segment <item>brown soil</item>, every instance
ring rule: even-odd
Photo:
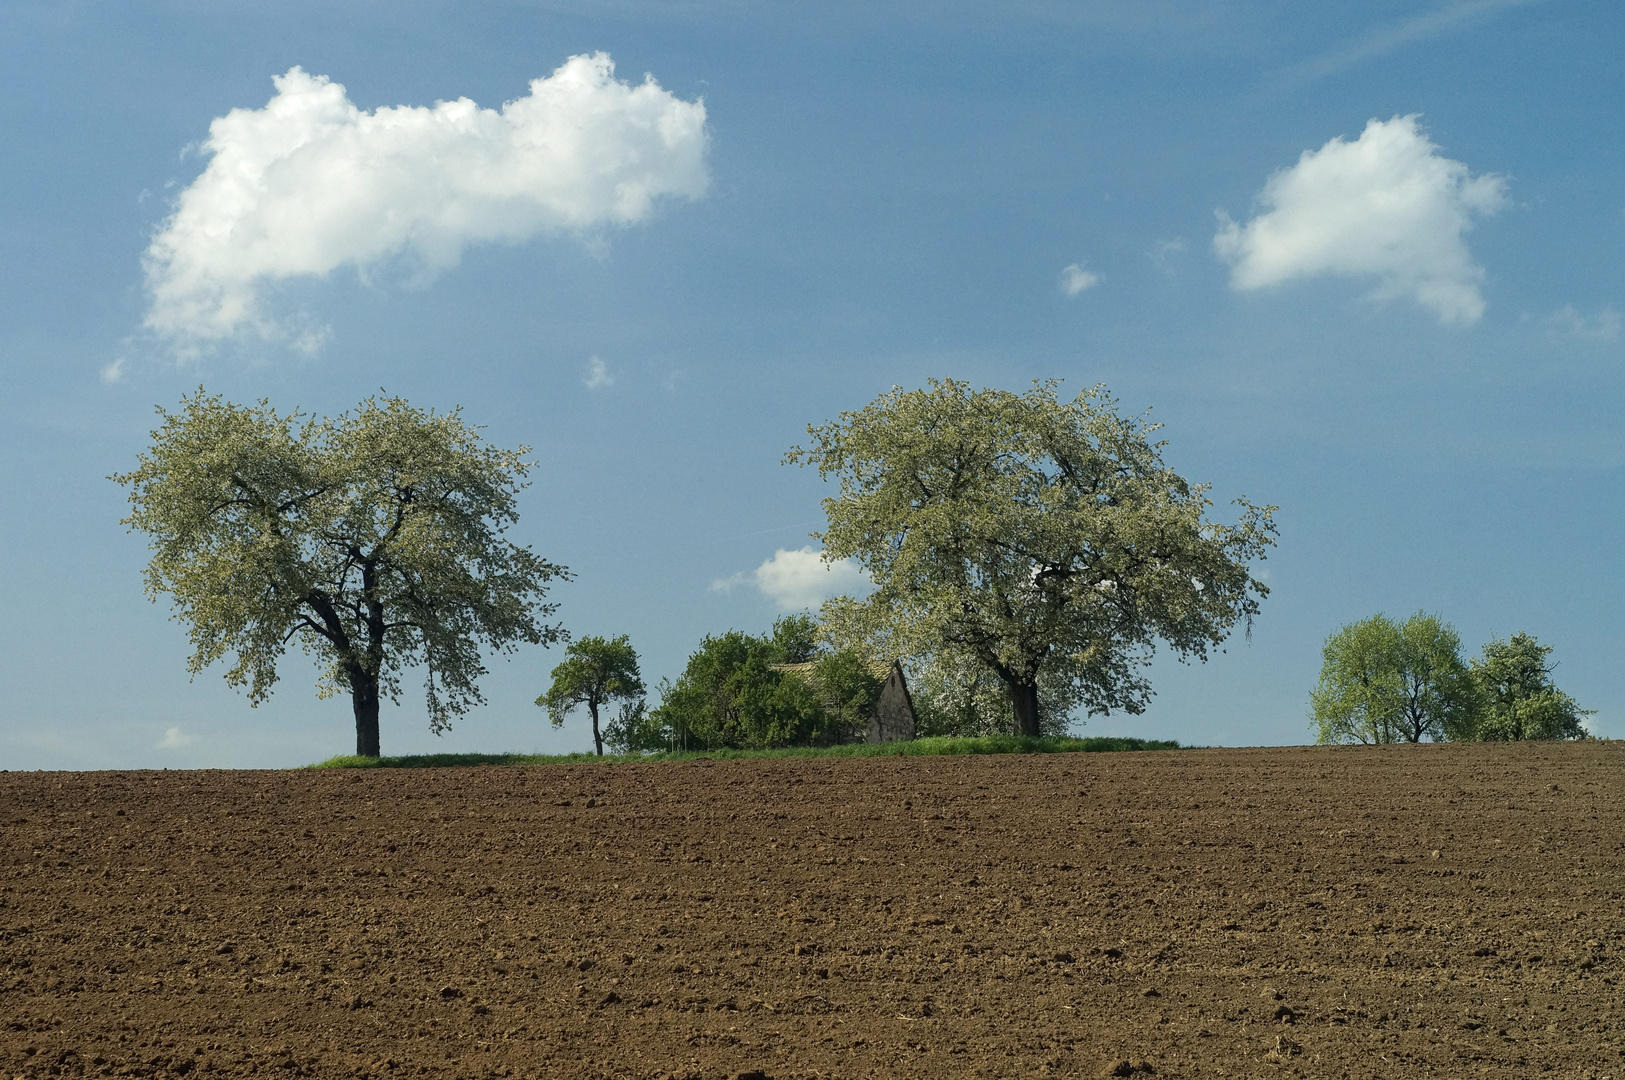
[[[1302,748],[1012,757],[767,761],[423,771],[40,773],[0,774],[0,1078],[72,1075],[689,1077],[1324,1076],[1625,1077],[1625,747],[1594,745]]]

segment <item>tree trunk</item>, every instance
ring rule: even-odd
[[[360,756],[380,757],[379,711],[380,707],[378,678],[370,673],[352,668],[348,675],[352,693],[352,703],[356,723],[357,745],[356,753]]]
[[[603,753],[603,744],[599,726],[598,702],[590,697],[587,703],[591,717],[593,738],[595,743],[595,753],[600,757]]]
[[[1040,734],[1038,696],[1036,684],[1012,681],[1007,683],[1007,689],[1012,705],[1015,721],[1016,735],[1020,737],[1037,738]]]

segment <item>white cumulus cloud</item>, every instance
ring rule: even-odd
[[[151,303],[144,325],[184,346],[217,341],[245,328],[301,346],[320,341],[320,331],[288,329],[263,312],[263,292],[267,283],[402,260],[423,280],[456,265],[464,249],[476,244],[517,243],[554,231],[582,235],[644,220],[662,197],[699,198],[707,188],[705,105],[679,99],[648,76],[638,85],[617,80],[608,54],[573,56],[548,77],[531,81],[529,94],[491,110],[465,98],[433,105],[358,110],[342,85],[295,67],[274,80],[275,94],[263,109],[236,109],[214,120],[201,149],[209,160],[204,172],[178,196],[174,212],[157,231],[143,259]]]
[[[167,728],[158,746],[163,749],[178,749],[186,746],[194,741],[193,737],[184,733],[180,727],[176,726]]]
[[[1102,279],[1100,275],[1083,269],[1080,264],[1075,263],[1063,268],[1060,277],[1061,290],[1069,297],[1074,297],[1100,283]]]
[[[1304,151],[1297,164],[1272,174],[1258,198],[1261,212],[1243,226],[1220,211],[1221,226],[1213,241],[1216,254],[1232,265],[1231,285],[1238,290],[1250,290],[1322,274],[1375,279],[1374,298],[1385,300],[1407,296],[1446,323],[1468,324],[1480,319],[1485,307],[1479,288],[1485,272],[1473,259],[1463,239],[1475,215],[1494,214],[1506,204],[1506,181],[1495,174],[1473,176],[1465,164],[1441,156],[1411,114],[1386,121],[1372,120],[1354,143],[1335,137],[1317,151]]]
[[[866,591],[870,584],[860,565],[854,560],[826,561],[823,552],[809,547],[793,550],[780,549],[748,575],[743,572],[711,582],[712,591],[728,592],[741,585],[752,584],[784,611],[792,611],[816,607],[829,597]]]

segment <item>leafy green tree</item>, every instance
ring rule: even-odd
[[[880,681],[854,653],[816,653],[815,624],[806,614],[779,619],[770,635],[759,637],[735,631],[705,638],[676,682],[662,685],[662,702],[649,716],[667,744],[675,748],[760,748],[838,743],[858,733],[879,691]]]
[[[1397,626],[1382,614],[1345,626],[1327,638],[1323,648],[1323,664],[1318,685],[1311,692],[1311,719],[1318,730],[1317,743],[1353,743],[1384,744],[1400,741],[1396,725],[1401,695],[1400,689]]]
[[[1483,703],[1483,713],[1476,730],[1476,738],[1485,741],[1550,740],[1588,738],[1583,721],[1594,712],[1580,709],[1572,697],[1556,688],[1551,679],[1552,667],[1545,662],[1553,647],[1541,645],[1533,635],[1519,633],[1507,640],[1495,639],[1484,646],[1481,656],[1471,661],[1471,673]]]
[[[569,712],[579,705],[585,705],[590,715],[596,755],[603,755],[604,738],[600,731],[600,707],[613,701],[634,702],[641,701],[645,692],[639,669],[638,657],[626,634],[612,639],[592,636],[577,639],[568,646],[566,660],[552,670],[552,685],[534,704],[547,708],[553,727],[561,726]]]
[[[292,643],[323,665],[318,694],[350,693],[360,755],[378,756],[380,697],[397,700],[402,666],[424,666],[431,729],[438,733],[482,700],[480,642],[505,653],[521,642],[546,645],[562,638],[562,628],[539,622],[557,608],[542,602],[548,581],[570,573],[502,537],[517,517],[515,497],[528,470],[527,449],[505,450],[488,445],[456,410],[444,415],[418,409],[399,398],[368,399],[353,412],[330,419],[277,413],[265,402],[242,408],[199,390],[163,421],[135,471],[111,478],[128,488],[132,512],[124,523],[149,537],[153,555],[144,575],[149,596],[171,595],[176,618],[190,627],[192,675],[228,655],[235,659],[225,678],[257,705],[273,691],[279,661]]]
[[[891,390],[862,409],[809,429],[810,447],[791,449],[785,461],[816,466],[822,476],[839,478],[840,496],[823,501],[829,524],[821,539],[828,559],[859,558],[876,588],[865,600],[841,596],[825,604],[821,619],[832,640],[920,664],[944,650],[965,654],[997,676],[1009,698],[1017,734],[1036,735],[1043,730],[1041,686],[1071,687],[1070,699],[1091,713],[1142,712],[1152,693],[1143,673],[1160,638],[1181,658],[1205,659],[1239,621],[1249,626],[1268,590],[1248,570],[1276,540],[1271,507],[1255,507],[1244,499],[1238,525],[1207,521],[1207,487],[1191,485],[1163,464],[1160,443],[1148,439],[1159,426],[1117,413],[1116,404],[1099,386],[1061,402],[1053,379],[1021,395],[933,379],[924,391]]]
[[[622,701],[618,714],[606,725],[604,740],[616,754],[625,754],[678,749],[671,737],[671,733],[660,723],[644,698]]]
[[[1479,695],[1467,666],[1460,658],[1460,639],[1454,628],[1432,615],[1420,611],[1400,624],[1380,614],[1344,627],[1329,637],[1324,645],[1321,679],[1311,694],[1311,718],[1320,743],[1354,742],[1372,744],[1471,739],[1479,710]]]

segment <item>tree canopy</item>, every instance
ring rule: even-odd
[[[862,643],[880,655],[909,658],[917,669],[947,651],[956,665],[968,658],[998,677],[1010,701],[1017,734],[1037,735],[1043,728],[1040,688],[1048,685],[1064,704],[1096,713],[1143,710],[1152,692],[1143,671],[1160,639],[1182,659],[1205,659],[1240,622],[1249,628],[1267,589],[1249,570],[1276,540],[1271,511],[1240,498],[1237,524],[1208,521],[1208,486],[1190,484],[1166,465],[1147,419],[1118,414],[1115,401],[1098,385],[1062,402],[1056,380],[1039,382],[1022,395],[949,380],[911,392],[896,387],[862,409],[809,429],[810,445],[790,450],[786,462],[816,466],[822,476],[839,480],[839,495],[823,501],[829,524],[821,538],[828,559],[858,558],[876,586],[866,599],[836,598],[823,607],[823,622],[833,641]]]
[[[917,734],[921,737],[979,737],[1014,734],[1017,730],[1010,695],[997,675],[964,649],[943,648],[928,657],[916,659],[909,674],[910,697],[917,713]],[[1038,689],[1040,735],[1065,737],[1073,732],[1076,688],[1055,668],[1040,674]]]
[[[591,636],[575,639],[568,647],[566,660],[553,669],[551,687],[534,702],[547,708],[553,727],[559,727],[573,708],[584,705],[589,709],[596,754],[602,755],[604,739],[600,729],[600,707],[614,701],[630,703],[641,700],[645,690],[640,673],[637,652],[631,647],[627,634],[611,639]]]
[[[1460,639],[1455,629],[1435,616],[1419,612],[1399,624],[1382,614],[1346,626],[1329,636],[1323,648],[1323,664],[1319,683],[1311,693],[1311,718],[1320,743],[1354,742],[1372,744],[1472,738],[1479,708],[1478,691],[1460,653]]]
[[[735,631],[705,638],[675,683],[663,684],[661,705],[650,711],[642,727],[632,729],[636,742],[628,749],[687,748],[764,748],[803,745],[828,745],[843,742],[861,731],[878,696],[881,681],[857,654],[847,651],[817,652],[812,619],[804,614],[779,619],[770,635],[756,636]]]
[[[527,447],[510,450],[490,446],[457,410],[442,414],[416,408],[399,398],[367,399],[353,412],[330,419],[276,411],[266,402],[241,407],[200,390],[172,413],[159,409],[162,423],[135,470],[112,478],[128,488],[132,511],[124,524],[148,536],[153,555],[144,575],[149,596],[171,595],[175,617],[190,629],[192,675],[230,655],[226,681],[258,704],[271,694],[285,650],[294,643],[320,663],[319,696],[350,692],[360,755],[379,755],[379,696],[397,700],[402,667],[422,665],[431,729],[438,733],[483,699],[477,683],[485,672],[480,643],[498,651],[561,640],[563,629],[543,622],[557,607],[543,602],[549,580],[569,578],[569,571],[505,539],[503,532],[517,520],[516,495],[528,470]]]
[[[1593,713],[1579,709],[1574,699],[1557,688],[1551,680],[1552,667],[1546,663],[1553,647],[1540,644],[1533,635],[1519,633],[1506,640],[1496,638],[1483,647],[1481,656],[1471,660],[1471,675],[1478,689],[1483,711],[1476,728],[1476,738],[1485,741],[1553,740],[1586,738],[1583,719]]]

